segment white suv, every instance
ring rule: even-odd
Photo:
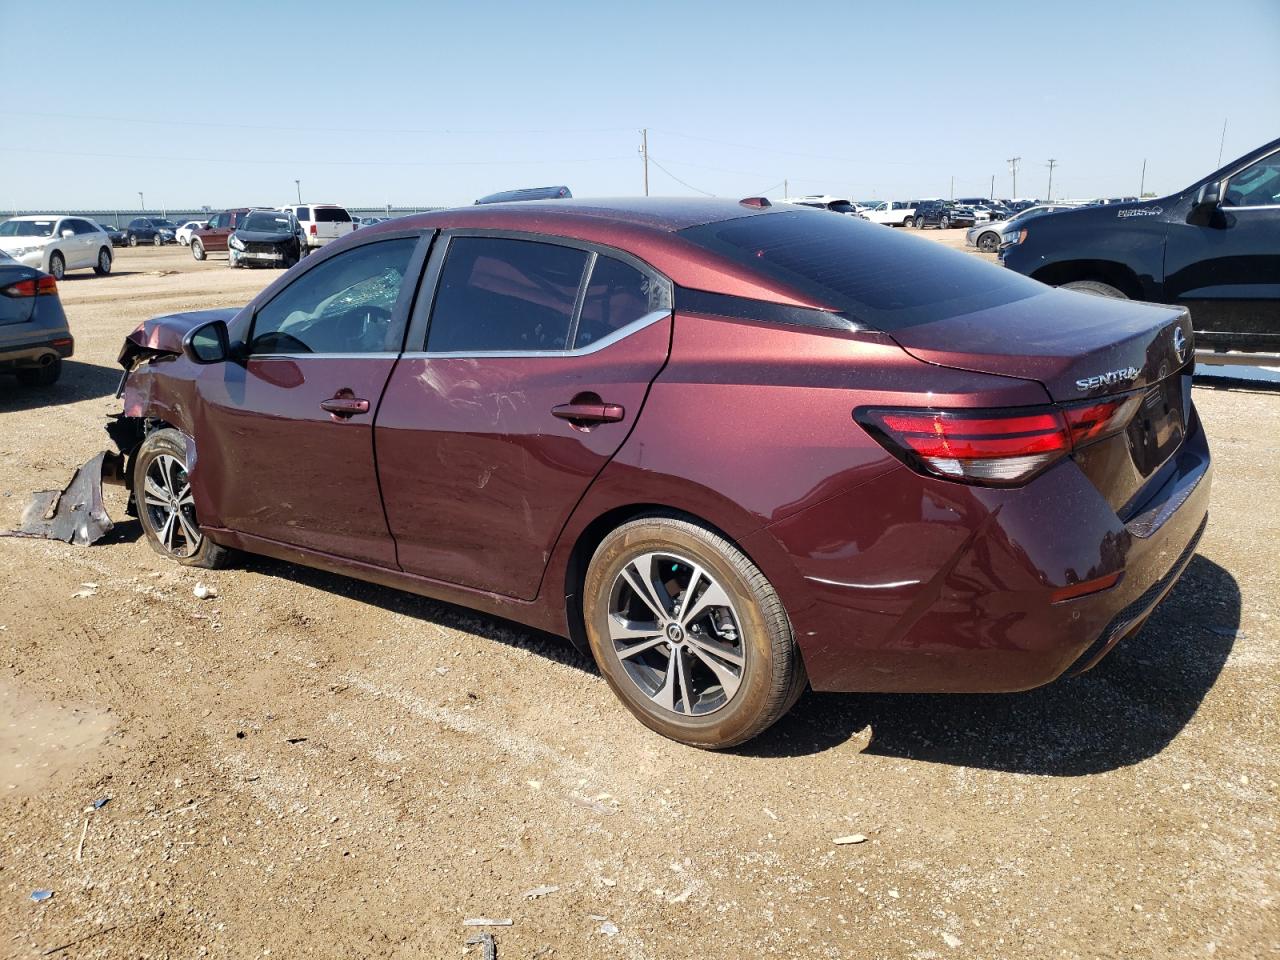
[[[865,212],[865,217],[872,222],[893,226],[910,227],[914,225],[915,208],[913,203],[906,201],[886,201]]]
[[[332,204],[300,204],[280,207],[279,211],[292,213],[297,220],[302,232],[304,240],[301,251],[304,255],[356,230],[356,226],[347,210],[340,206]]]
[[[0,249],[22,264],[44,271],[61,281],[68,270],[90,268],[100,275],[109,274],[112,264],[112,243],[108,234],[97,224],[87,219],[60,215],[25,215],[11,218],[0,224]]]

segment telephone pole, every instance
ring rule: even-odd
[[[1056,159],[1050,158],[1047,164],[1049,170],[1048,191],[1046,197],[1047,201],[1052,202],[1052,181],[1054,168],[1057,164]]]
[[[647,134],[647,128],[643,128],[640,132],[642,137],[640,151],[643,163],[643,172],[644,196],[649,196],[648,170]]]
[[[991,179],[991,184],[989,196],[989,199],[994,201],[994,187],[995,175],[993,175]]]
[[[1145,190],[1145,170],[1147,162],[1145,157],[1142,164],[1142,170],[1140,182],[1139,200],[1143,197]]]
[[[1012,187],[1013,199],[1016,199],[1018,195],[1016,187],[1017,167],[1018,164],[1022,158],[1020,157],[1015,157],[1008,160],[1012,175]]]
[[[783,184],[784,188],[784,200],[789,196],[788,189],[789,185],[788,180],[784,178]]]
[[[954,175],[952,175],[950,179],[950,195],[949,199],[954,201]]]

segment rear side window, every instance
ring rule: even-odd
[[[637,269],[615,258],[602,255],[597,257],[585,294],[573,346],[579,348],[589,346],[653,312],[670,308],[670,298],[665,284],[659,283]]]
[[[454,237],[450,242],[430,318],[427,347],[430,352],[516,352],[561,351],[567,348],[571,321],[588,254],[579,249],[532,241],[481,237]]]
[[[854,320],[887,332],[939,319],[943,311],[954,314],[989,308],[1036,295],[1043,289],[1039,283],[1007,269],[982,262],[977,258],[898,231],[889,232],[858,218],[819,216],[802,210],[745,217],[687,228],[680,235],[706,248],[800,290],[831,309],[842,312]]]
[[[351,218],[346,210],[339,208],[316,208],[314,212],[314,218],[316,222],[351,222]]]
[[[306,221],[310,220],[310,209],[307,207],[298,207],[296,210],[296,218],[301,221]]]

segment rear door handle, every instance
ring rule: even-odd
[[[597,403],[570,403],[554,406],[552,412],[555,417],[577,423],[605,423],[622,421],[625,417],[625,410],[621,405],[617,404],[599,402]]]
[[[331,414],[336,419],[348,418],[358,414],[368,414],[370,407],[369,400],[346,396],[340,396],[321,401],[320,407]]]

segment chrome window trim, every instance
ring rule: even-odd
[[[262,360],[282,359],[295,360],[320,358],[345,360],[360,359],[394,359],[400,356],[399,352],[383,351],[364,353],[347,352],[323,353],[291,353],[249,354],[243,358],[243,362],[250,362]]]
[[[673,315],[673,309],[660,309],[648,313],[593,343],[576,349],[556,351],[407,351],[402,355],[405,359],[465,359],[470,358],[507,359],[530,358],[565,358],[589,355],[604,349],[649,326]]]

